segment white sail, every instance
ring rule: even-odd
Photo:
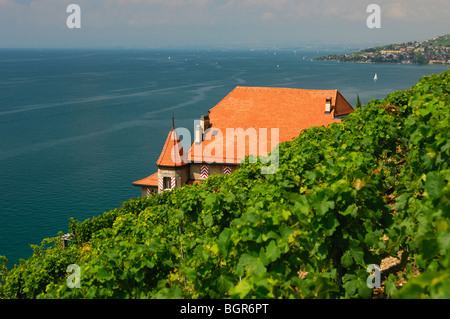
[[[375,72],[374,81],[377,81],[378,78],[376,73]]]

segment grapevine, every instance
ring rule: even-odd
[[[340,123],[304,130],[298,137],[279,146],[279,170],[274,174],[261,175],[262,162],[244,163],[231,175],[211,176],[199,185],[188,186],[148,198],[140,198],[125,202],[122,207],[81,222],[71,219],[68,230],[75,236],[69,247],[62,249],[59,237],[44,240],[41,246],[34,247],[34,255],[8,270],[5,257],[0,258],[3,283],[0,287],[0,298],[374,298],[376,290],[367,286],[367,266],[382,263],[383,259],[400,257],[400,271],[383,276],[383,296],[387,298],[450,298],[450,276],[448,251],[450,244],[450,170],[448,166],[450,151],[449,117],[450,91],[450,70],[441,74],[425,77],[409,90],[392,92],[383,100],[371,100],[366,106],[357,109]],[[70,263],[81,266],[81,288],[68,289],[66,268]]]

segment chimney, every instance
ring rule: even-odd
[[[195,144],[200,144],[202,141],[202,135],[203,135],[202,131],[202,127],[199,123],[195,128]]]
[[[204,132],[209,128],[210,122],[209,115],[202,115],[200,121],[201,126],[202,130],[202,133],[206,133]]]
[[[325,110],[325,114],[327,114],[331,113],[332,108],[331,101],[332,101],[331,97],[327,97],[329,98],[326,98]]]

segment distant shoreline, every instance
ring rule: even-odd
[[[409,42],[398,44],[392,44],[379,47],[364,49],[354,53],[340,54],[333,54],[325,56],[316,57],[315,60],[335,61],[342,62],[360,63],[383,64],[395,64],[418,65],[450,65],[450,34],[434,38],[433,39],[419,42]]]
[[[420,66],[430,66],[434,65],[437,66],[443,66],[447,65],[447,67],[450,67],[450,63],[440,64],[436,63],[430,64],[423,64],[409,63],[389,62],[377,62],[357,61],[348,61],[332,60],[328,60],[316,58],[313,60],[320,61],[338,62],[341,63],[348,63],[367,64],[375,64],[386,65],[390,64],[395,65],[404,65],[409,66],[413,65]]]

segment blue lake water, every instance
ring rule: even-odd
[[[132,186],[132,182],[147,176],[156,170],[155,164],[171,126],[171,118],[174,113],[176,126],[193,130],[193,121],[213,107],[236,86],[262,86],[316,89],[338,89],[351,104],[355,105],[358,92],[363,105],[373,98],[383,99],[391,91],[408,89],[424,75],[446,71],[446,66],[355,64],[321,61],[311,61],[313,57],[330,53],[286,50],[250,51],[78,50],[20,50],[0,49],[0,254],[8,258],[11,266],[21,258],[25,259],[33,254],[29,244],[40,244],[43,238],[52,237],[59,231],[67,232],[69,217],[83,220],[120,206],[123,201],[140,196],[140,189]],[[378,73],[378,81],[373,81],[374,73]]]

